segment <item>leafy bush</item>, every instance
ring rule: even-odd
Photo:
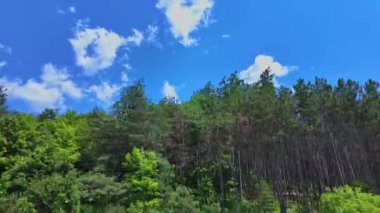
[[[354,188],[347,186],[338,188],[330,192],[324,193],[321,198],[321,212],[326,213],[347,213],[366,212],[371,213],[380,212],[380,196],[362,192],[360,188]]]
[[[191,189],[189,189],[186,187],[182,186],[178,186],[175,191],[169,194],[169,196],[167,200],[164,205],[164,208],[166,212],[174,213],[176,212],[191,213],[199,212],[199,203],[200,202],[196,201]]]
[[[23,197],[18,197],[14,195],[10,195],[10,196],[0,198],[0,212],[15,213],[37,213],[37,211],[34,206],[27,198]]]
[[[99,208],[103,208],[109,205],[115,204],[116,205],[121,203],[123,198],[127,194],[123,187],[122,183],[115,181],[115,178],[107,176],[101,173],[94,173],[90,172],[80,176],[77,180],[78,186],[80,191],[81,203],[93,206]]]
[[[79,212],[80,204],[80,196],[78,188],[73,177],[69,175],[64,176],[56,174],[51,175],[53,176],[45,176],[39,179],[31,181],[29,186],[26,192],[26,195],[29,199],[35,205],[39,212]]]

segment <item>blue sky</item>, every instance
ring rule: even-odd
[[[368,79],[380,80],[380,0],[339,0],[331,1],[311,0],[307,1],[297,0],[286,1],[280,0],[245,0],[233,1],[211,0],[117,0],[111,1],[99,0],[63,1],[41,0],[37,1],[3,0],[0,4],[0,83],[8,88],[10,109],[27,112],[38,112],[47,107],[56,107],[63,110],[72,109],[84,112],[96,106],[107,109],[117,97],[120,89],[138,79],[144,79],[149,98],[155,102],[166,96],[173,96],[182,101],[188,100],[195,90],[200,89],[208,80],[216,84],[224,77],[237,70],[240,77],[250,83],[255,82],[263,69],[270,66],[276,75],[276,85],[292,86],[299,77],[311,80],[316,76],[327,78],[332,84],[340,77],[353,79],[362,83]]]

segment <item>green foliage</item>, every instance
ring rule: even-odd
[[[9,196],[0,198],[0,212],[15,213],[37,213],[37,211],[35,208],[35,207],[27,198],[23,197],[18,197],[15,195],[11,195]]]
[[[153,141],[149,140],[151,135],[149,135],[152,126],[150,121],[151,115],[149,108],[149,104],[148,100],[145,95],[145,87],[142,81],[135,82],[135,84],[125,88],[123,88],[120,94],[120,99],[113,106],[113,113],[117,119],[117,122],[121,125],[120,128],[122,131],[126,131],[126,137],[123,139],[128,139],[129,143],[134,146],[140,147],[151,148],[157,144],[152,144]]]
[[[139,201],[139,200],[131,204],[127,210],[127,212],[134,213],[140,213],[142,212],[147,213],[151,213],[160,212],[158,209],[160,204],[160,200],[156,198],[148,201]]]
[[[39,123],[33,116],[22,114],[6,117],[0,120],[0,145],[2,149],[0,153],[0,161],[3,172],[7,169],[20,172],[23,167],[30,175],[30,172],[45,171],[49,172],[60,169],[70,169],[80,156],[79,149],[79,145],[77,137],[80,123],[71,125],[63,119],[49,120]],[[31,168],[25,168],[28,164]]]
[[[28,188],[25,193],[28,198],[34,204],[36,208],[40,212],[79,212],[80,206],[80,195],[79,190],[75,182],[75,177],[71,174],[65,176],[54,174],[50,176],[45,176],[41,178],[34,180],[30,182]]]
[[[45,109],[39,116],[38,114],[38,119],[42,121],[45,120],[55,119],[57,117],[58,113],[58,109],[54,109],[49,108]]]
[[[233,212],[250,213],[268,212],[276,212],[274,211],[270,211],[273,209],[267,210],[261,209],[259,205],[255,202],[249,201],[245,199],[242,199],[237,202],[234,208]]]
[[[205,204],[201,206],[200,212],[205,213],[209,213],[222,212],[222,209],[219,202],[214,202],[216,203]],[[224,207],[223,210],[224,212],[228,212],[227,211]]]
[[[174,167],[167,161],[167,159],[158,156],[157,161],[157,174],[156,178],[158,181],[159,185],[160,195],[161,197],[165,197],[166,195],[172,191],[176,184],[175,179]]]
[[[123,213],[127,212],[127,210],[124,206],[120,205],[111,205],[113,204],[103,207],[88,205],[81,205],[81,212],[88,213]]]
[[[364,193],[380,191],[380,145],[380,94],[378,81],[369,80],[362,87],[356,81],[340,79],[336,85],[330,85],[327,80],[316,78],[314,82],[298,81],[293,90],[285,87],[278,88],[269,68],[261,74],[257,82],[245,82],[237,72],[226,77],[216,86],[208,83],[187,101],[182,103],[168,97],[154,105],[146,96],[143,82],[139,81],[123,89],[117,102],[113,105],[111,113],[97,109],[81,115],[72,110],[59,115],[56,109],[46,109],[39,116],[7,112],[5,90],[0,85],[0,212],[154,212],[286,212],[305,212],[320,208],[325,212],[379,212],[379,196]],[[363,192],[355,188],[344,187],[322,194],[326,189],[347,184],[363,188]]]
[[[201,179],[198,187],[195,191],[194,193],[197,200],[200,201],[201,204],[208,204],[212,203],[217,202],[217,195],[215,191],[214,192],[214,187],[210,178],[206,176]]]
[[[134,85],[124,88],[121,92],[120,96],[120,100],[115,103],[113,107],[114,113],[117,116],[122,119],[127,117],[131,118],[132,117],[141,115],[145,113],[148,106],[148,101],[146,97],[145,96],[145,87],[143,82],[141,81],[137,81]]]
[[[326,213],[346,213],[367,212],[380,212],[380,196],[366,193],[362,192],[359,188],[352,188],[347,186],[339,188],[332,190],[334,191],[323,193],[321,200],[321,212]]]
[[[72,167],[74,163],[78,160],[80,155],[79,150],[79,144],[77,136],[77,130],[78,126],[70,125],[62,119],[57,119],[59,120],[54,120],[43,122],[40,127],[40,131],[46,134],[41,135],[42,139],[44,143],[36,149],[36,154],[39,155],[46,165],[53,167],[52,169],[68,169]],[[48,158],[44,158],[44,156],[51,156]]]
[[[86,172],[93,170],[105,172],[109,168],[106,168],[106,164],[105,160],[109,159],[106,147],[106,142],[108,146],[108,141],[109,135],[116,137],[118,132],[109,131],[109,127],[112,126],[114,130],[116,127],[110,122],[111,118],[107,113],[101,110],[95,108],[94,110],[87,114],[83,115],[82,120],[83,125],[78,131],[79,146],[80,146],[79,150],[81,154],[76,166],[79,169]],[[114,149],[120,149],[118,146]],[[115,156],[115,153],[112,154]]]
[[[266,181],[260,181],[258,187],[258,194],[256,200],[259,207],[260,211],[267,212],[275,212],[276,209],[278,209],[278,203],[276,199],[273,194],[273,191],[270,186]]]
[[[155,152],[142,150],[142,149],[135,148],[125,156],[125,161],[123,165],[125,172],[123,183],[125,184],[127,195],[127,206],[134,204],[134,209],[142,205],[145,209],[146,206],[158,206],[162,197],[169,192],[173,183],[173,168],[164,160],[159,158]]]
[[[128,203],[133,203],[137,201],[146,201],[148,202],[160,196],[159,191],[159,183],[157,179],[158,174],[157,165],[157,157],[154,152],[141,150],[137,148],[134,148],[131,153],[128,153],[125,158],[125,162],[123,164],[125,171],[125,180],[126,187],[128,194]]]
[[[279,207],[277,199],[273,196],[273,191],[270,186],[267,182],[262,180],[257,183],[254,190],[254,195],[253,199],[249,200],[245,198],[241,198],[233,195],[229,197],[228,202],[228,209],[232,212],[255,213],[259,213],[263,212],[265,213],[269,213],[280,212]]]
[[[94,173],[90,172],[79,176],[77,182],[80,193],[81,200],[81,204],[92,206],[98,208],[104,208],[110,205],[117,205],[122,203],[123,199],[126,195],[126,191],[123,187],[122,183],[116,181],[114,177],[108,177],[101,173]]]
[[[37,210],[62,211],[78,211],[79,205],[78,191],[74,182],[75,177],[66,173],[73,169],[74,164],[79,157],[77,136],[79,127],[78,123],[69,123],[64,117],[52,120],[39,120],[29,115],[21,114],[17,114],[12,116],[8,116],[0,120],[0,142],[2,147],[1,158],[2,173],[1,175],[2,191],[6,194],[13,193],[25,195],[30,203],[34,205]]]
[[[171,192],[168,197],[164,202],[163,207],[163,211],[173,213],[179,212],[188,213],[194,213],[199,212],[199,203],[195,198],[191,189],[189,189],[183,186],[178,186],[175,191]]]
[[[13,158],[20,155],[25,155],[29,154],[29,151],[38,145],[37,141],[38,133],[36,127],[37,125],[36,120],[33,116],[24,114],[16,114],[18,115],[8,116],[0,119],[0,145],[1,149],[0,154],[0,163],[3,168],[9,166],[13,163]]]

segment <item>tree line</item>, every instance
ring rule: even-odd
[[[291,88],[275,87],[272,74],[268,68],[256,83],[248,84],[241,80],[236,72],[225,78],[216,86],[209,83],[193,94],[189,101],[181,102],[173,98],[165,98],[158,103],[153,103],[146,97],[143,80],[122,89],[119,98],[108,112],[97,108],[83,115],[70,110],[60,115],[56,109],[47,109],[38,115],[13,112],[6,107],[6,88],[0,86],[0,211],[9,212],[317,212],[337,212],[339,196],[360,196],[361,204],[351,203],[352,209],[366,209],[371,212],[380,211],[380,199],[376,195],[380,190],[380,83],[370,79],[362,86],[357,81],[340,79],[335,85],[329,84],[326,79],[316,78],[312,83],[301,79]]]

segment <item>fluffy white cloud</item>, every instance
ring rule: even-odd
[[[120,86],[116,85],[111,85],[107,82],[103,82],[99,85],[93,85],[89,88],[89,92],[95,93],[95,94],[97,98],[98,99],[108,105],[109,105],[114,101],[113,99],[117,91],[118,92],[120,90]]]
[[[100,70],[107,68],[112,65],[116,57],[116,53],[119,47],[123,45],[125,42],[124,38],[113,32],[102,28],[89,29],[87,28],[82,31],[76,32],[75,38],[69,40],[75,52],[76,56],[76,64],[81,67],[85,70],[85,74],[90,75],[94,75]]]
[[[153,44],[157,46],[161,46],[157,39],[158,35],[158,27],[153,25],[148,25],[145,32],[141,32],[136,29],[132,29],[132,35],[125,37],[107,29],[98,27],[99,28],[90,28],[88,24],[89,20],[86,20],[78,20],[77,23],[74,37],[69,40],[73,48],[77,65],[83,68],[85,75],[93,75],[113,65],[117,56],[118,50],[122,47],[126,47],[127,52],[125,52],[122,60],[128,60],[128,53],[129,47],[133,45],[140,46],[145,41]]]
[[[70,96],[71,97],[76,98],[78,99],[83,97],[83,94],[80,88],[78,88],[74,82],[70,81],[65,81],[60,84],[61,90],[64,93]]]
[[[7,65],[7,62],[5,61],[0,61],[0,69]]]
[[[197,30],[200,24],[208,25],[210,16],[210,12],[214,4],[214,0],[159,0],[156,6],[159,9],[163,10],[171,26],[171,31],[175,38],[179,39],[182,44],[187,47],[190,46],[197,45],[197,39],[191,37],[191,33],[196,30]]]
[[[111,66],[114,62],[117,55],[118,49],[122,46],[131,45],[131,44],[139,46],[144,38],[143,33],[133,28],[133,35],[126,37],[121,36],[114,32],[108,30],[104,28],[87,28],[87,22],[80,20],[77,24],[77,28],[75,34],[75,38],[69,39],[70,42],[74,50],[76,57],[76,64],[84,69],[86,75],[93,75],[97,73],[101,70],[105,69]]]
[[[272,75],[273,73],[275,77],[280,77],[286,75],[291,71],[298,69],[298,67],[296,66],[284,66],[282,65],[278,62],[273,59],[273,57],[266,55],[258,55],[255,59],[254,63],[246,69],[241,71],[239,74],[240,78],[248,83],[252,83],[256,82],[260,79],[260,75],[268,68],[270,68]],[[275,80],[275,84],[278,85],[276,79]]]
[[[45,83],[36,82],[35,80],[29,79],[24,85],[21,80],[10,80],[6,78],[0,78],[0,84],[4,85],[10,98],[22,100],[26,102],[30,105],[32,109],[36,111],[40,111],[47,107],[56,108],[63,108],[63,97],[61,93],[58,88],[54,87],[50,87]]]
[[[168,81],[165,81],[162,90],[163,95],[167,98],[173,98],[177,100],[178,100],[178,96],[175,86],[171,85],[170,84]]]
[[[86,75],[93,75],[97,73],[101,70],[105,69],[111,66],[117,56],[117,52],[120,47],[133,44],[139,46],[144,38],[143,33],[133,28],[133,35],[126,37],[121,36],[114,32],[108,30],[104,28],[96,28],[92,29],[87,27],[87,23],[80,20],[77,24],[77,28],[75,33],[75,37],[70,39],[69,40],[74,50],[76,57],[76,64],[84,69]]]
[[[52,64],[48,63],[50,64],[45,64],[42,68],[42,73],[43,71],[41,78],[43,81],[49,84],[56,85],[58,85],[63,81],[67,80],[69,76],[68,75],[66,69],[59,70],[59,69]]]
[[[41,77],[41,78],[45,84],[46,83],[51,86],[56,87],[58,87],[62,93],[66,94],[71,97],[76,98],[81,98],[83,95],[81,89],[78,87],[76,85],[73,81],[69,80],[70,76],[65,68],[63,69],[59,69],[52,64],[47,64],[43,66],[43,73]]]
[[[4,85],[7,89],[7,93],[11,99],[16,99],[24,101],[29,104],[34,111],[40,111],[48,107],[57,108],[65,108],[64,103],[65,95],[75,98],[81,98],[82,94],[81,89],[76,86],[69,78],[70,77],[65,69],[59,69],[51,64],[45,64],[42,69],[41,81],[39,82],[33,79],[27,80],[25,84],[20,79],[11,80],[5,77],[0,78],[0,84]]]

